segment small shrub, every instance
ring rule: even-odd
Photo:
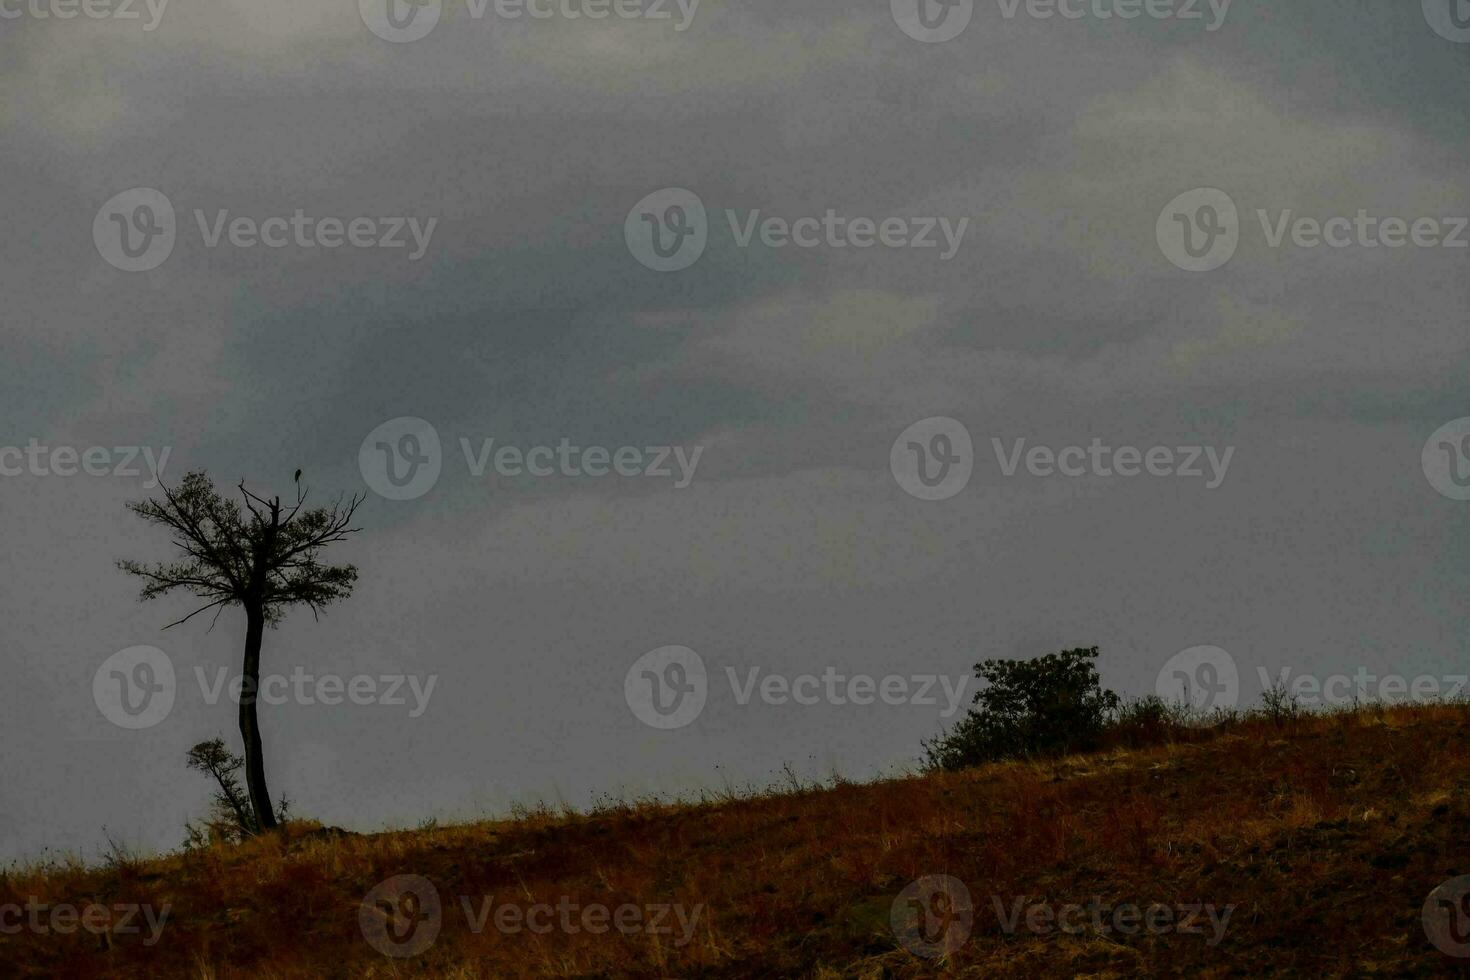
[[[186,761],[188,768],[212,776],[218,788],[212,800],[211,812],[201,827],[186,823],[186,847],[204,846],[217,841],[235,843],[260,833],[261,829],[246,792],[239,784],[237,774],[246,761],[229,751],[221,738],[217,737],[197,744],[188,751]],[[283,825],[289,815],[289,801],[283,797],[277,808],[277,820]]]
[[[1302,712],[1302,707],[1293,694],[1289,692],[1284,683],[1278,680],[1262,692],[1262,714],[1278,727],[1288,721],[1297,718]]]
[[[1133,748],[1138,748],[1170,741],[1193,730],[1194,720],[1187,705],[1167,702],[1155,694],[1124,703],[1116,710],[1106,726],[1106,741],[1111,745]]]
[[[1087,751],[1097,746],[1109,717],[1122,705],[1116,693],[1102,689],[1094,662],[1100,653],[1097,647],[1066,650],[1027,661],[989,659],[975,665],[976,675],[989,684],[974,696],[975,708],[953,729],[924,744],[926,769],[932,770],[956,770],[1000,759]]]

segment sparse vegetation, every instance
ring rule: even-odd
[[[211,812],[201,825],[186,824],[186,845],[196,847],[215,842],[235,843],[261,832],[261,827],[246,791],[240,786],[237,774],[244,766],[245,760],[229,751],[220,737],[196,744],[187,754],[186,761],[188,768],[210,776],[215,782],[217,788],[212,800]],[[284,798],[277,806],[276,823],[284,823],[289,817],[289,801]]]
[[[0,902],[102,900],[171,906],[161,943],[145,948],[137,935],[0,935],[0,960],[8,977],[237,978],[573,977],[846,978],[1125,976],[1441,976],[1455,969],[1424,937],[1419,910],[1432,887],[1469,869],[1457,861],[1470,823],[1470,711],[1462,704],[1299,713],[1242,712],[1175,730],[1168,711],[1152,703],[1120,710],[1112,735],[1141,743],[1153,731],[1164,741],[1074,755],[1017,760],[870,784],[846,783],[715,803],[633,802],[582,815],[562,809],[527,809],[520,820],[356,836],[301,823],[234,845],[219,843],[155,859],[89,867],[63,861],[0,875]],[[1237,908],[1221,944],[1211,947],[1198,935],[1005,934],[993,906],[1022,896],[1068,901],[1213,903]],[[459,897],[524,902],[678,903],[705,906],[692,942],[676,946],[668,935],[471,930]],[[968,941],[943,964],[919,959],[898,945],[887,920],[894,899],[910,881],[931,874],[950,874],[969,885],[975,923]],[[434,883],[443,902],[442,928],[434,944],[412,959],[389,960],[365,943],[357,917],[363,898],[377,883],[398,874],[420,874]]]
[[[1275,725],[1280,726],[1300,715],[1302,707],[1294,695],[1289,692],[1283,682],[1277,681],[1262,692],[1262,711]]]

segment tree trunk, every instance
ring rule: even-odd
[[[260,657],[265,624],[264,610],[247,608],[247,628],[239,716],[239,724],[244,746],[246,781],[250,803],[260,830],[271,830],[277,827],[273,806],[267,789],[263,761],[263,752],[256,707],[259,689]]]

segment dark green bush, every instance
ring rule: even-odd
[[[924,744],[926,769],[934,770],[957,770],[1001,759],[1083,752],[1097,747],[1110,716],[1122,706],[1116,693],[1102,689],[1094,662],[1100,653],[1097,647],[1066,650],[1027,661],[991,659],[974,665],[977,676],[988,684],[974,696],[975,707],[955,728]]]

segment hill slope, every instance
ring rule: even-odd
[[[1470,870],[1470,712],[1457,706],[1365,711],[1281,725],[1257,720],[1190,743],[700,806],[625,807],[588,815],[356,836],[296,825],[289,841],[259,840],[104,868],[49,868],[0,875],[0,902],[37,908],[18,934],[0,934],[0,974],[69,977],[410,977],[1441,976],[1467,966],[1430,945],[1420,913],[1432,888]],[[135,933],[64,932],[57,909],[103,905],[114,927],[130,902],[170,911],[155,934],[141,915]],[[968,888],[972,912],[941,918],[935,904],[913,906],[901,892],[924,876],[950,876]],[[931,909],[927,940],[962,942],[947,960],[928,959],[925,935],[894,935],[893,909]]]

